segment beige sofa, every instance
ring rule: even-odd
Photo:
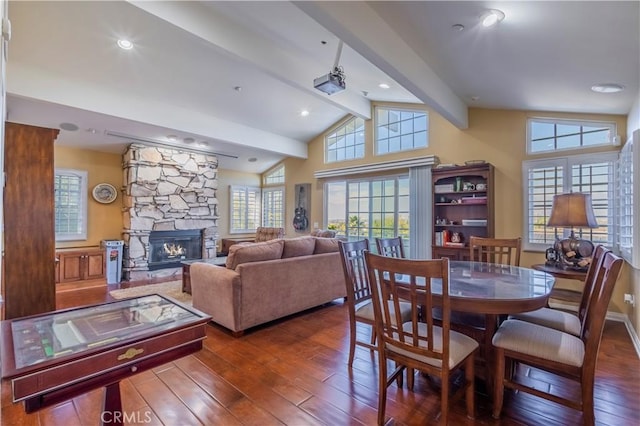
[[[210,315],[213,321],[239,335],[246,329],[347,296],[339,252],[338,239],[307,237],[273,240],[265,242],[237,244],[231,247],[225,267],[202,263],[195,263],[190,267],[193,307]]]

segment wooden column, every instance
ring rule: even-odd
[[[5,131],[5,161],[6,185],[4,191],[4,272],[3,277],[4,299],[4,318],[9,319],[55,310],[55,239],[54,216],[54,142],[60,130],[24,125],[6,122]]]

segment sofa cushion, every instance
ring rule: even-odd
[[[334,238],[335,238],[336,234],[336,230],[326,230],[316,229],[312,231],[310,235],[315,237]]]
[[[237,266],[243,263],[281,259],[284,245],[284,241],[280,239],[263,242],[243,244],[244,245],[236,244],[230,247],[226,263],[226,268],[235,270]]]
[[[310,255],[314,254],[315,245],[316,243],[314,238],[309,236],[302,237],[294,238],[284,240],[284,247],[283,251],[282,258],[288,258],[293,257]]]
[[[316,237],[315,240],[315,247],[314,254],[318,254],[335,252],[339,252],[339,240],[334,238],[330,238]]]

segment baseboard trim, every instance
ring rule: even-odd
[[[634,328],[628,315],[622,313],[609,311],[608,310],[606,318],[613,321],[623,322],[631,339],[633,345],[637,355],[640,360],[640,339]],[[554,300],[553,308],[566,310],[576,312],[576,305],[572,304],[565,304]]]
[[[632,343],[636,351],[638,358],[640,358],[640,339],[634,328],[628,315],[620,313],[612,312],[607,312],[607,319],[623,322],[632,341]]]

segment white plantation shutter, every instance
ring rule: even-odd
[[[241,186],[230,186],[230,233],[253,233],[260,224],[261,206],[260,188]]]
[[[524,248],[531,250],[543,250],[552,245],[555,240],[556,228],[550,228],[546,226],[551,211],[553,196],[557,194],[573,192],[591,193],[594,211],[599,227],[592,229],[573,229],[578,237],[590,240],[596,244],[601,243],[609,247],[613,246],[615,210],[615,173],[616,153],[605,153],[596,155],[582,155],[523,162],[523,183],[525,187],[524,207],[525,219],[525,237]],[[558,228],[557,232],[561,238],[568,235],[571,230]]]

